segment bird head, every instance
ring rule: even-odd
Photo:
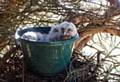
[[[68,22],[66,21],[62,23],[59,25],[59,33],[60,31],[59,35],[60,33],[60,38],[61,40],[65,40],[70,39],[77,35],[77,29],[75,25],[71,22]]]

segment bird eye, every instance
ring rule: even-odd
[[[66,29],[62,28],[61,29],[61,30],[64,34],[64,30]]]
[[[58,29],[54,29],[54,32],[58,32]]]
[[[64,31],[64,28],[61,28],[62,31]]]
[[[74,31],[72,29],[68,29],[68,31]]]

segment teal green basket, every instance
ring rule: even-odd
[[[66,69],[68,64],[70,63],[70,61],[72,54],[72,50],[73,44],[76,39],[77,38],[75,38],[68,40],[64,41],[50,42],[34,42],[21,39],[19,39],[23,53],[24,53],[24,60],[26,65],[28,66],[25,66],[35,72],[39,73],[43,75],[51,76],[56,74]],[[34,31],[39,31],[44,33],[48,33],[50,29],[50,27],[40,27],[38,28],[29,28],[22,30],[16,31],[19,33],[16,33],[20,36],[27,31],[33,30]]]

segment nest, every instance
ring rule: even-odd
[[[103,51],[102,51],[98,49],[94,46],[88,44],[91,40],[96,44],[93,38],[98,33],[109,33],[104,36],[106,36],[111,37],[111,45],[116,44],[117,42],[115,37],[119,37],[120,35],[119,22],[119,15],[120,13],[119,8],[115,7],[117,6],[111,6],[108,1],[107,3],[109,3],[104,5],[102,2],[104,1],[104,0],[99,3],[92,2],[89,0],[58,0],[4,0],[0,1],[0,16],[1,20],[0,25],[0,81],[3,82],[34,82],[44,82],[48,81],[59,82],[67,81],[88,82],[105,82],[110,80],[115,81],[119,81],[120,74],[118,73],[111,73],[112,69],[116,69],[119,65],[119,61],[110,56],[108,52],[107,54],[107,49],[104,48]],[[61,73],[53,78],[54,77],[45,77],[38,75],[32,73],[27,70],[25,70],[23,59],[24,57],[18,45],[17,47],[14,37],[15,32],[18,27],[27,26],[50,26],[54,24],[62,22],[63,21],[70,21],[74,23],[78,28],[78,33],[80,34],[81,38],[76,42],[76,46],[73,55],[74,57],[75,55],[75,61],[73,56],[71,60],[71,66],[67,72],[68,73]],[[92,57],[89,57],[83,56],[82,49],[87,46],[88,46],[97,50]],[[107,61],[112,62],[111,66],[108,67],[111,68],[111,69],[105,68],[104,67],[105,62],[103,61]],[[103,44],[102,40],[104,40],[102,34],[98,34],[98,37],[102,37],[98,39],[101,43],[103,49]],[[98,6],[97,8],[93,8],[95,7],[89,8],[90,3],[91,4],[97,4]],[[119,49],[119,45],[120,41],[112,50],[117,49],[115,48]],[[83,6],[85,5],[80,3],[86,3],[89,5]],[[101,58],[101,54],[105,56],[104,58]],[[104,37],[106,40],[107,38],[108,37]],[[103,76],[100,78],[98,77]],[[111,75],[112,77],[109,76]]]

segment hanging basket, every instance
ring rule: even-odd
[[[53,42],[36,42],[25,40],[20,38],[18,39],[21,45],[22,50],[24,55],[24,59],[25,65],[27,65],[26,67],[30,69],[35,72],[39,73],[43,75],[51,76],[56,74],[64,70],[70,62],[70,59],[72,55],[72,52],[73,44],[76,39],[77,38],[73,38],[69,40]],[[19,37],[23,35],[23,33],[27,32],[28,31],[35,31],[39,32],[37,31],[44,33],[48,33],[50,29],[50,27],[38,27],[36,28],[28,28],[16,31],[17,36],[19,36]]]

